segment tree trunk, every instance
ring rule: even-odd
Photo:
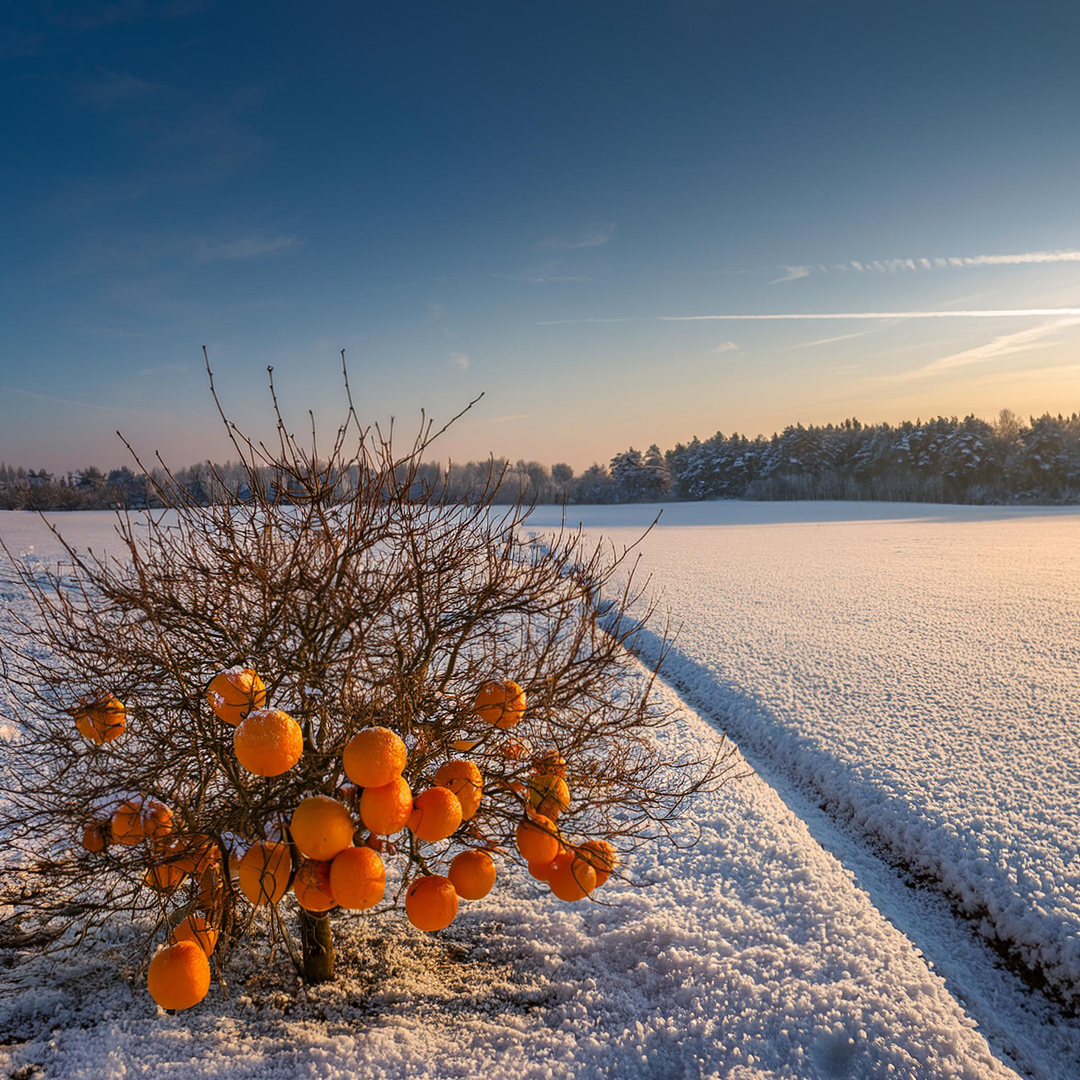
[[[304,981],[310,985],[334,980],[334,950],[332,930],[329,915],[325,914],[313,914],[301,908],[300,915],[301,937],[303,957]]]

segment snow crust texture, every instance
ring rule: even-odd
[[[38,957],[9,956],[0,989],[0,1066],[21,1075],[83,1080],[226,1078],[261,1080],[383,1078],[686,1078],[690,1080],[829,1080],[843,1078],[994,1080],[1018,1075],[991,1053],[985,1040],[912,944],[881,915],[842,864],[821,848],[768,784],[753,775],[702,798],[677,838],[684,845],[701,835],[692,851],[668,845],[634,858],[634,884],[611,879],[600,894],[604,903],[564,904],[502,858],[496,888],[484,901],[462,904],[462,913],[449,930],[428,936],[411,929],[401,915],[349,920],[338,945],[343,977],[335,985],[299,992],[280,952],[269,965],[264,951],[240,960],[226,1002],[216,987],[201,1005],[172,1017],[156,1009],[139,978],[127,983],[132,953],[125,929],[56,966]],[[719,733],[662,687],[667,704],[679,705],[685,719],[662,735],[670,752],[698,755],[717,747]],[[87,513],[64,529],[92,531]],[[12,523],[0,514],[0,530],[11,543]]]
[[[783,763],[801,782],[916,873],[934,879],[989,938],[997,940],[1066,995],[1080,994],[1080,541],[1080,510],[821,503],[763,504],[729,502],[670,506],[643,545],[643,568],[680,628],[677,647],[665,669],[726,725],[745,750]],[[632,543],[660,507],[585,508],[568,516],[618,544]]]

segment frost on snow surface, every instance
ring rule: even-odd
[[[631,868],[647,889],[611,880],[600,892],[603,903],[564,904],[503,860],[495,891],[483,901],[466,904],[449,930],[428,936],[411,929],[402,915],[345,919],[337,945],[342,978],[331,986],[299,990],[281,952],[268,964],[265,949],[239,957],[226,1001],[216,987],[200,1006],[170,1017],[156,1008],[140,980],[125,981],[133,955],[126,927],[57,964],[28,956],[6,957],[0,992],[0,1068],[18,1075],[101,1080],[137,1076],[160,1078],[403,1078],[734,1078],[993,1078],[1017,1075],[990,1053],[987,1043],[916,949],[874,906],[841,863],[821,848],[768,784],[753,775],[698,800],[680,838],[701,840],[691,851],[668,846],[638,855]],[[683,721],[663,734],[671,753],[708,751],[720,737],[715,727],[683,707]],[[0,514],[0,531],[11,546],[46,545],[38,524],[27,515]],[[108,539],[109,516],[83,514],[62,521],[79,545]],[[4,572],[0,570],[4,604],[20,602]]]
[[[1080,991],[1080,510],[873,504],[728,502],[669,506],[645,542],[642,570],[679,626],[677,647],[665,671],[725,725],[748,755],[780,763],[826,803],[919,875],[929,876],[994,939],[1068,996]],[[568,525],[584,524],[619,545],[635,540],[661,507],[568,508]]]

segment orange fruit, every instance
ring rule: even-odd
[[[459,852],[451,862],[448,872],[448,876],[459,897],[466,900],[479,900],[490,893],[496,878],[496,867],[491,857],[487,852],[475,850]]]
[[[527,868],[530,875],[534,878],[544,882],[548,882],[550,878],[552,860],[541,862],[528,862]]]
[[[207,994],[210,984],[210,970],[208,958],[202,947],[195,940],[182,940],[173,945],[161,947],[151,961],[148,973],[148,989],[151,996],[161,1008],[175,1010],[186,1009],[200,1002]]]
[[[238,761],[243,768],[256,775],[266,777],[278,776],[293,768],[299,761],[303,752],[303,735],[299,724],[290,716],[281,710],[256,708],[250,711],[236,728],[234,736],[234,750]]]
[[[529,804],[538,813],[553,819],[557,818],[561,812],[568,808],[570,801],[570,791],[564,779],[557,775],[544,775],[530,777],[529,786]]]
[[[516,725],[521,719],[526,706],[526,695],[520,686],[512,680],[494,680],[486,683],[481,687],[475,699],[474,710],[481,719],[501,729],[507,729]]]
[[[360,800],[360,812],[363,823],[368,830],[379,835],[392,835],[406,826],[413,811],[413,797],[408,783],[400,775],[383,786],[365,788]]]
[[[154,891],[163,894],[168,894],[174,891],[184,880],[187,876],[185,872],[172,863],[168,863],[148,868],[144,877],[144,883]]]
[[[254,843],[239,861],[238,877],[241,890],[250,902],[257,906],[280,901],[288,889],[292,872],[289,845],[282,842],[263,842]],[[212,881],[207,891],[213,896]]]
[[[469,752],[479,744],[479,740],[465,739],[456,739],[452,744],[454,749],[460,752]]]
[[[385,888],[385,867],[379,855],[369,847],[347,847],[335,857],[330,866],[330,888],[333,896],[342,907],[352,910],[365,910],[374,906],[382,900]]]
[[[535,775],[540,776],[553,775],[561,777],[566,777],[566,762],[558,750],[551,750],[539,756],[533,763]]]
[[[607,881],[613,871],[619,864],[618,856],[614,848],[607,840],[589,840],[578,848],[579,857],[583,859],[592,866],[596,874],[596,886],[601,886]]]
[[[331,862],[304,858],[297,870],[292,887],[298,903],[307,910],[313,912],[324,912],[335,906],[336,902],[332,893],[330,881]]]
[[[170,810],[154,798],[142,798],[125,800],[114,813],[111,822],[111,836],[116,842],[126,845],[135,845],[148,838],[163,837],[172,831],[172,815]]]
[[[524,744],[515,740],[508,740],[499,748],[503,756],[511,760],[523,760],[528,757],[528,751]]]
[[[549,881],[550,890],[560,899],[570,902],[580,900],[596,887],[596,872],[590,864],[571,851],[564,851],[559,853],[551,863]]]
[[[108,823],[94,823],[84,829],[81,844],[88,852],[99,853],[103,851],[107,845],[106,828]]]
[[[354,783],[363,788],[384,786],[400,776],[407,760],[407,750],[405,744],[397,734],[385,727],[368,727],[358,732],[345,747],[341,758],[345,773]]]
[[[303,799],[294,811],[290,827],[293,841],[304,856],[317,861],[326,861],[334,858],[339,852],[352,845],[355,827],[351,813],[341,802],[324,795],[315,795]]]
[[[560,847],[557,827],[552,820],[542,815],[534,814],[517,826],[516,841],[519,852],[530,863],[548,863],[559,853]]]
[[[438,842],[447,838],[460,826],[462,819],[462,806],[456,795],[448,787],[433,787],[423,792],[415,798],[413,810],[408,820],[408,826],[417,838],[426,842]]]
[[[181,869],[188,873],[201,875],[211,863],[219,863],[221,858],[220,852],[215,842],[206,834],[193,834],[175,839],[168,847],[173,856],[172,862]]]
[[[174,942],[187,940],[196,941],[208,958],[214,951],[219,934],[218,929],[203,917],[198,915],[189,915],[177,925],[170,939]]]
[[[479,806],[483,790],[483,779],[479,768],[470,760],[451,760],[440,767],[435,774],[434,781],[436,785],[447,788],[457,796],[461,806],[463,820],[471,820]]]
[[[218,674],[211,680],[206,695],[208,703],[218,717],[233,726],[237,726],[250,710],[264,707],[267,699],[265,685],[256,672],[251,669],[236,666]]]
[[[458,895],[452,883],[447,877],[439,875],[430,875],[417,878],[410,886],[406,894],[405,905],[407,917],[412,924],[422,931],[437,931],[449,926],[456,916],[458,909]]]
[[[96,745],[101,745],[118,737],[124,732],[126,725],[126,708],[113,694],[107,694],[95,700],[83,702],[74,716],[77,729],[82,735]]]

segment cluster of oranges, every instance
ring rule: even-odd
[[[483,775],[473,760],[453,759],[439,766],[428,788],[415,795],[403,774],[408,760],[408,748],[398,735],[386,727],[366,727],[345,745],[340,762],[349,782],[334,793],[303,797],[276,838],[252,843],[240,859],[223,869],[221,848],[208,835],[174,837],[171,811],[156,798],[125,799],[109,819],[86,828],[82,843],[90,851],[102,851],[109,841],[130,846],[146,842],[153,856],[144,883],[167,896],[193,875],[199,886],[196,910],[173,929],[169,944],[158,951],[150,964],[148,986],[153,999],[167,1009],[183,1009],[203,999],[210,985],[209,958],[216,948],[222,892],[229,876],[254,907],[276,904],[291,890],[299,906],[316,914],[338,907],[353,911],[370,910],[383,900],[387,875],[380,852],[394,849],[386,839],[408,828],[418,842],[435,843],[446,840],[477,813],[483,796]],[[560,834],[556,818],[571,804],[564,759],[556,750],[535,759],[528,785],[511,785],[529,804],[516,833],[517,846],[533,876],[548,883],[553,894],[565,901],[580,900],[604,882],[617,864],[614,849],[604,840],[569,846]],[[237,763],[255,776],[274,777],[293,769],[304,753],[301,726],[284,711],[268,707],[266,685],[254,670],[236,666],[213,677],[205,696],[215,715],[235,728],[233,743]],[[479,900],[490,892],[497,876],[490,850],[468,849],[455,854],[444,875],[427,873],[412,880],[405,895],[406,916],[421,931],[442,930],[456,918],[460,900]],[[484,683],[472,707],[479,719],[501,730],[515,726],[525,713],[526,695],[518,684],[510,680]],[[110,695],[82,707],[75,717],[79,731],[98,746],[124,733],[125,707]],[[502,751],[511,757],[529,757],[521,743],[507,743]],[[454,743],[462,751],[477,745],[472,741]]]
[[[557,824],[558,817],[570,804],[570,793],[565,778],[566,764],[558,751],[542,755],[534,764],[534,770],[529,780],[528,793],[530,808],[525,819],[517,828],[515,838],[518,851],[527,862],[529,873],[536,879],[547,883],[552,893],[564,901],[572,902],[580,900],[607,881],[617,864],[616,850],[605,840],[589,840],[575,847],[565,843]]]

